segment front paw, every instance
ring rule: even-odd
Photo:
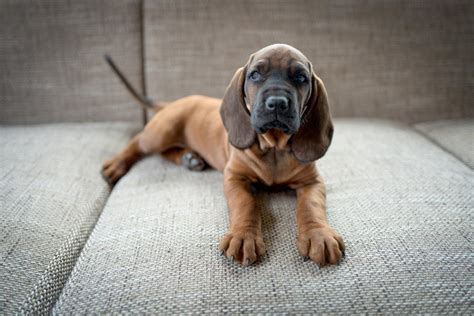
[[[337,264],[344,255],[345,247],[342,237],[329,226],[324,227],[304,229],[299,231],[297,244],[299,252],[302,256],[307,257],[322,266],[329,264]]]
[[[265,247],[261,233],[261,232],[255,229],[243,229],[230,232],[223,237],[220,243],[219,248],[227,257],[237,261],[244,266],[247,266],[255,262],[265,254]]]

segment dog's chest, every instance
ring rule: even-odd
[[[299,170],[299,164],[292,153],[286,150],[279,150],[275,148],[269,149],[259,157],[259,164],[258,162],[256,172],[260,181],[269,186],[277,184],[286,184],[293,181],[294,176]]]

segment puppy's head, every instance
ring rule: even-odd
[[[263,134],[275,129],[291,136],[289,143],[293,152],[298,160],[305,162],[317,160],[324,155],[331,142],[333,130],[328,104],[327,93],[321,80],[315,75],[310,62],[301,52],[290,46],[282,44],[276,44],[264,48],[251,55],[249,60],[245,66],[237,70],[225,93],[221,109],[221,117],[229,135],[229,141],[235,147],[242,149],[250,147],[256,141],[256,134]]]

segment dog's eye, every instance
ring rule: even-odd
[[[253,71],[253,73],[252,71],[249,77],[252,81],[259,81],[263,79],[262,75],[257,71]]]
[[[300,74],[301,75],[298,75],[294,78],[295,82],[299,84],[303,84],[307,82],[308,82],[308,78],[304,75]]]

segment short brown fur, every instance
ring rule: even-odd
[[[251,184],[257,182],[270,186],[283,185],[296,190],[297,194],[296,212],[298,229],[297,248],[302,256],[308,257],[320,265],[336,264],[344,254],[344,243],[341,236],[328,224],[326,213],[326,193],[324,184],[314,161],[324,155],[331,141],[333,128],[329,111],[326,91],[322,82],[314,73],[308,60],[298,51],[286,45],[272,45],[251,56],[248,63],[237,71],[226,92],[223,100],[202,96],[189,96],[159,107],[159,111],[146,126],[129,144],[122,152],[103,165],[103,176],[112,184],[116,183],[136,161],[148,154],[161,154],[180,165],[180,155],[191,150],[197,153],[212,167],[222,172],[224,176],[224,190],[230,211],[230,230],[222,239],[219,246],[226,256],[246,265],[253,263],[265,254],[260,215],[255,207],[255,199],[251,191]],[[305,65],[312,74],[311,84],[307,90],[298,91],[301,103],[305,104],[301,127],[293,136],[274,129],[264,134],[256,134],[250,125],[249,116],[256,91],[254,87],[245,88],[246,71],[256,61],[267,60],[265,67],[290,67],[295,61]]]

